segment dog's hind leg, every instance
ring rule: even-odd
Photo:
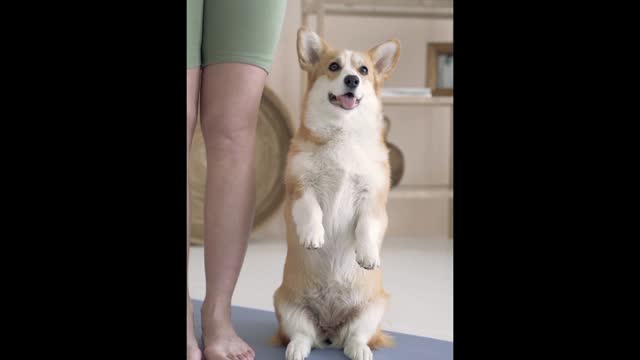
[[[344,341],[344,354],[352,360],[372,360],[373,356],[371,349],[367,344],[376,336],[380,336],[379,327],[387,305],[387,295],[382,295],[367,304],[357,317],[348,324],[343,331]]]
[[[286,360],[302,360],[309,356],[311,350],[317,343],[317,329],[307,310],[302,306],[295,304],[287,299],[285,295],[285,291],[279,288],[274,297],[274,302],[278,316],[281,334],[290,339],[286,349]]]

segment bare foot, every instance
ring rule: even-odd
[[[207,306],[203,304],[202,317],[204,347],[204,355],[206,360],[253,360],[255,356],[254,350],[236,334],[230,320],[230,309],[226,311],[224,315],[216,315],[214,310],[209,310]]]
[[[194,345],[187,345],[187,360],[201,360],[202,358],[202,354],[196,343],[195,347]]]
[[[191,302],[189,298],[187,298],[187,360],[202,360],[202,354],[198,346],[197,340],[195,336],[194,330],[193,319],[193,311]]]

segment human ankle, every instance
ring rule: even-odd
[[[203,302],[201,311],[203,315],[203,320],[209,320],[207,321],[224,322],[229,322],[231,318],[231,306],[229,303],[221,302],[217,302],[210,299],[205,298]]]

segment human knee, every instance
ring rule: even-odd
[[[197,118],[197,112],[195,108],[191,110],[188,106],[187,111],[187,138],[189,142],[190,143],[193,137],[194,131],[195,133],[195,129]]]
[[[246,149],[251,147],[255,141],[256,125],[257,119],[252,119],[250,114],[228,110],[226,111],[220,111],[203,116],[202,128],[204,139],[208,147],[213,148],[225,149],[230,151]]]

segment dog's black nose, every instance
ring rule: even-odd
[[[349,75],[344,78],[344,82],[346,86],[352,89],[354,89],[358,86],[359,82],[359,78],[355,75]]]

